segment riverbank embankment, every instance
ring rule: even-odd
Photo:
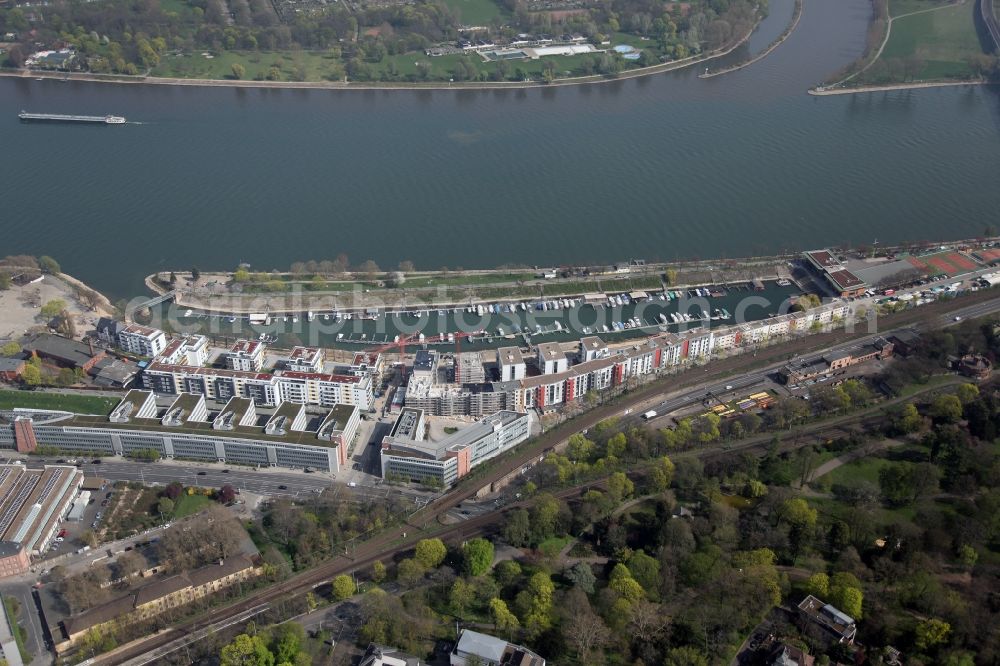
[[[792,20],[786,30],[762,52],[746,61],[714,72],[707,71],[698,77],[704,79],[712,78],[737,71],[750,66],[764,59],[769,55],[779,46],[790,37],[798,25],[801,18],[804,3],[803,0],[795,0],[794,12]]]

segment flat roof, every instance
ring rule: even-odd
[[[508,645],[508,641],[492,636],[464,628],[455,648],[456,652],[476,655],[493,663],[500,664]]]
[[[356,411],[360,410],[357,406],[337,403],[322,421],[317,433],[319,435],[328,435],[339,432],[343,432]]]
[[[179,417],[185,422],[189,420],[193,411],[204,402],[204,396],[198,394],[184,393],[180,393],[167,410],[167,415],[172,414],[179,410],[181,411]]]
[[[147,338],[154,337],[158,334],[163,334],[160,330],[136,324],[131,324],[122,329],[120,333],[139,335]]]
[[[527,414],[506,410],[501,410],[438,441],[424,440],[406,440],[402,436],[398,437],[390,436],[388,455],[414,455],[435,460],[443,460],[447,451],[458,451],[470,445],[488,435],[498,426],[505,426],[521,418],[527,418]]]
[[[415,370],[426,371],[428,372],[432,370],[435,358],[435,352],[428,350],[418,350],[416,353],[413,368]]]
[[[264,381],[270,381],[273,376],[267,373],[216,368],[206,368],[177,364],[169,364],[157,361],[153,361],[147,368],[146,372],[160,372],[192,376],[240,378],[245,380]]]
[[[857,288],[867,285],[862,279],[847,269],[833,271],[827,273],[828,278],[837,286],[843,289]]]
[[[497,357],[499,365],[515,365],[524,363],[521,351],[518,347],[509,346],[507,347],[501,347],[497,349]]]
[[[354,366],[371,365],[375,365],[381,355],[375,352],[358,352],[354,354],[351,365]]]
[[[808,251],[803,254],[817,265],[823,268],[827,268],[839,266],[841,262],[835,257],[831,251],[825,249],[821,250]]]
[[[288,358],[292,360],[311,360],[321,353],[321,349],[316,347],[295,346],[291,351]]]
[[[231,411],[235,412],[241,419],[251,407],[255,407],[254,402],[250,399],[233,395],[225,404],[220,413]]]
[[[560,343],[552,342],[545,342],[537,345],[536,349],[540,357],[544,361],[556,361],[565,359],[566,353]]]
[[[106,417],[78,416],[49,425],[39,424],[34,427],[55,427],[100,428],[112,430],[150,432],[162,434],[166,436],[181,434],[198,437],[253,440],[265,442],[279,442],[295,445],[304,445],[329,448],[330,444],[317,438],[315,431],[306,430],[300,431],[287,431],[282,435],[272,435],[266,434],[263,427],[255,425],[251,426],[241,426],[237,423],[244,413],[238,413],[232,430],[214,430],[212,421],[200,422],[187,421],[181,425],[168,427],[162,425],[158,419],[133,419],[126,423],[110,423]]]
[[[589,336],[581,338],[580,342],[586,349],[593,350],[601,349],[607,347],[607,344],[600,338],[596,336]]]
[[[261,347],[261,342],[254,340],[237,340],[229,350],[233,352],[240,352],[252,354],[259,348]]]
[[[339,383],[356,384],[361,382],[361,378],[353,375],[344,375],[328,373],[314,372],[307,372],[284,370],[275,371],[275,377],[280,380],[283,379],[323,381],[333,383]]]
[[[417,426],[423,414],[423,410],[409,407],[404,407],[397,418],[390,432],[390,437],[399,439],[418,440],[422,434],[417,431]]]

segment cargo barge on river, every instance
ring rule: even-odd
[[[110,115],[100,116],[76,115],[59,114],[33,113],[22,111],[17,115],[21,121],[28,122],[48,122],[81,123],[119,125],[126,123],[126,117]]]

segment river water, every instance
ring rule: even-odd
[[[1000,196],[995,179],[1000,160],[1000,96],[997,89],[970,87],[814,98],[804,91],[861,53],[870,7],[868,0],[808,0],[797,31],[767,59],[735,73],[702,81],[694,69],[598,85],[503,91],[319,91],[168,87],[0,79],[0,141],[5,159],[0,253],[51,254],[71,273],[116,298],[142,293],[141,276],[162,268],[229,268],[244,260],[258,269],[285,268],[294,260],[332,258],[345,251],[356,264],[371,257],[385,268],[409,258],[420,268],[490,267],[506,263],[539,264],[740,256],[832,244],[975,236],[997,218]],[[20,124],[15,115],[19,111],[120,114],[137,123],[121,127]],[[759,51],[783,30],[791,14],[792,0],[771,0],[772,12],[748,48]]]

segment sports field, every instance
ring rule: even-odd
[[[943,274],[955,275],[968,272],[977,268],[977,264],[964,254],[953,251],[948,251],[917,257],[911,257],[907,260],[915,267],[932,275]]]
[[[444,3],[453,10],[458,12],[459,18],[462,24],[467,25],[485,26],[490,24],[493,19],[500,16],[501,12],[499,6],[492,0],[444,0]]]

